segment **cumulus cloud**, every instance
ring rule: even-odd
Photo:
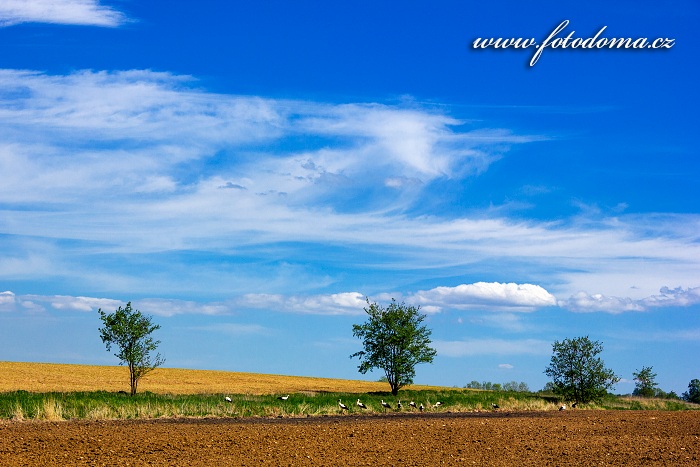
[[[117,27],[127,20],[124,14],[112,8],[100,4],[99,0],[3,0],[0,4],[0,27],[13,25],[21,23],[46,23],[72,25],[83,25],[107,27]]]
[[[62,296],[42,297],[34,295],[28,296],[28,298],[37,300],[40,299],[44,301],[48,300],[53,308],[59,310],[83,311],[88,312],[93,311],[101,308],[108,312],[120,306],[121,302],[117,300],[101,298],[79,297]]]
[[[458,309],[481,308],[490,308],[499,310],[506,309],[528,311],[536,308],[556,305],[556,298],[541,286],[530,284],[476,282],[472,284],[463,284],[453,287],[438,287],[425,291],[420,291],[413,295],[410,300],[416,303],[442,308],[446,307]]]
[[[14,310],[15,304],[15,294],[10,291],[5,291],[0,294],[0,311],[10,311]]]
[[[684,289],[680,287],[673,289],[663,286],[658,294],[639,299],[634,299],[627,297],[606,296],[602,294],[589,294],[585,292],[578,292],[567,299],[559,302],[559,306],[575,312],[604,312],[616,314],[629,311],[634,312],[648,311],[653,308],[664,307],[684,307],[700,304],[700,287]]]

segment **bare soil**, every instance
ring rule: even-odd
[[[375,416],[339,416],[296,419],[181,419],[122,421],[68,421],[60,422],[12,421],[0,422],[0,466],[74,465],[109,466],[145,465],[240,466],[278,465],[287,466],[326,465],[330,466],[393,465],[423,466],[448,465],[469,465],[492,466],[640,465],[700,466],[700,412],[614,411],[570,410],[559,412],[518,412],[402,414]]]

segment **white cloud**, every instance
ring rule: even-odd
[[[42,297],[32,295],[25,298],[49,300],[51,305],[54,309],[61,310],[83,311],[88,312],[103,308],[105,312],[110,312],[120,306],[121,302],[117,300],[101,298],[79,297],[62,296]]]
[[[413,299],[431,314],[445,307],[524,311],[553,304],[553,297],[572,297],[579,291],[595,291],[601,297],[584,296],[571,298],[570,308],[591,309],[604,303],[619,310],[655,293],[664,282],[693,288],[700,273],[700,215],[631,215],[608,218],[575,219],[569,223],[514,220],[503,215],[447,217],[410,213],[420,208],[432,182],[481,173],[509,146],[539,139],[535,136],[513,135],[509,130],[471,127],[454,117],[429,109],[371,104],[335,104],[210,93],[198,88],[192,77],[138,70],[115,72],[82,71],[67,75],[48,75],[33,71],[0,70],[0,231],[7,258],[0,266],[0,278],[67,276],[73,281],[111,283],[127,294],[144,283],[122,271],[95,270],[80,262],[93,255],[134,255],[177,251],[236,254],[232,244],[254,254],[284,245],[351,246],[370,271],[437,271],[446,275],[499,271],[497,278],[507,279],[509,264],[528,265],[530,281],[541,284],[475,283],[416,292]],[[321,310],[326,306],[342,314],[346,308],[305,298],[289,299],[286,294],[281,309]],[[288,276],[286,284],[270,284],[264,272],[257,277],[259,292],[288,292],[298,277]],[[321,274],[303,280],[307,290],[327,285],[333,280]],[[70,256],[55,243],[64,241],[73,245]],[[165,279],[174,266],[164,263],[162,275]],[[291,246],[280,254],[298,254]],[[305,144],[286,143],[304,137]]]
[[[567,300],[560,303],[561,306],[570,310],[582,312],[586,311],[590,312],[601,311],[613,313],[618,313],[626,311],[643,311],[645,308],[639,302],[629,298],[609,297],[599,294],[589,294],[584,292],[580,292],[572,296]]]
[[[285,296],[277,294],[246,294],[240,299],[236,300],[237,305],[244,307],[263,309],[272,311],[308,314],[337,315],[358,315],[364,313],[363,309],[366,305],[365,296],[356,292],[347,292],[324,295],[302,296]]]
[[[559,302],[559,306],[575,312],[597,312],[620,313],[630,311],[647,311],[653,308],[664,307],[684,307],[700,304],[700,287],[684,289],[679,287],[674,289],[663,287],[659,294],[637,299],[626,297],[613,297],[600,294],[589,294],[585,292],[578,292],[567,299]]]
[[[36,312],[41,311],[45,311],[49,308],[61,311],[69,311],[90,312],[102,308],[109,311],[123,305],[121,301],[107,298],[77,297],[61,295],[54,295],[46,296],[33,294],[21,295],[17,296],[11,292],[5,292],[0,295],[0,307],[5,303],[15,311],[14,305],[18,305],[24,310],[32,311]],[[3,301],[3,297],[9,299]]]
[[[10,291],[5,291],[0,294],[0,311],[10,311],[14,310],[15,304],[16,302],[14,293]]]
[[[100,4],[99,0],[1,0],[0,5],[0,27],[30,22],[35,23],[47,23],[73,25],[84,25],[108,27],[115,27],[125,22],[126,18],[123,14],[109,7]]]
[[[184,300],[155,298],[132,300],[132,306],[145,314],[166,317],[181,315],[201,315],[218,316],[229,315],[245,310],[260,310],[275,312],[300,314],[362,316],[366,305],[366,296],[358,292],[343,292],[329,294],[301,295],[269,294],[245,294],[231,297],[224,301],[216,302],[200,302]],[[692,289],[673,289],[663,288],[661,294],[638,301],[583,293],[577,294],[568,300],[558,302],[560,307],[576,312],[598,312],[619,313],[627,311],[644,311],[656,307],[676,306],[681,307],[697,305],[700,301],[700,287]],[[101,308],[108,313],[126,304],[122,301],[108,298],[78,297],[59,295],[16,295],[10,291],[0,292],[0,311],[9,312],[29,311],[39,312],[48,310],[90,312]],[[479,308],[498,312],[476,316],[470,321],[516,332],[526,332],[530,328],[522,323],[518,313],[509,312],[521,306],[523,302],[513,301],[504,301],[502,294],[494,306],[479,302]],[[442,341],[443,350],[446,354],[467,353],[478,353],[480,346],[495,343],[500,348],[509,349],[513,346],[521,345],[522,341],[498,341],[476,340],[468,342],[457,342]],[[436,295],[438,302],[430,302],[429,294],[419,293],[408,297],[422,296],[421,312],[430,314],[440,312],[446,309],[465,309],[462,300],[453,303],[444,300],[444,295]],[[384,293],[370,299],[372,301],[386,302],[401,295]],[[688,330],[677,338],[687,340],[689,336],[696,337],[699,330]],[[526,301],[528,309],[537,307],[530,301]],[[455,288],[440,287],[431,290]],[[548,300],[543,306],[552,306]]]
[[[530,311],[536,308],[556,305],[556,298],[540,286],[531,284],[499,283],[478,282],[471,284],[463,284],[453,287],[438,287],[425,291],[419,291],[411,297],[410,301],[421,304],[429,304],[433,306],[446,307],[458,309],[483,308],[498,310],[509,309],[518,309],[524,311]]]
[[[509,370],[514,368],[514,366],[510,364],[504,363],[506,364],[500,364],[499,363],[498,368],[503,369]]]
[[[231,311],[229,306],[223,303],[201,303],[190,301],[171,299],[141,299],[132,301],[132,307],[137,309],[145,314],[167,317],[171,317],[177,315],[220,315],[229,314]]]

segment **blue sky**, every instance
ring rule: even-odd
[[[525,381],[533,390],[543,387],[553,341],[586,335],[604,344],[604,362],[623,378],[616,392],[633,391],[632,372],[652,365],[662,390],[683,392],[700,373],[700,222],[697,145],[698,65],[700,5],[694,1],[646,2],[539,2],[487,5],[482,2],[271,2],[80,0],[1,0],[0,9],[0,360],[98,364],[118,363],[99,340],[97,307],[111,311],[128,301],[163,326],[157,333],[167,366],[375,380],[382,374],[360,375],[350,355],[361,348],[350,329],[364,320],[365,297],[384,304],[392,298],[422,307],[438,354],[434,364],[417,367],[416,383],[462,386],[471,381]],[[560,37],[597,38],[673,39],[667,49],[545,48],[536,64],[529,65],[536,49],[473,49],[476,38],[532,38],[540,45],[563,20],[570,20]]]

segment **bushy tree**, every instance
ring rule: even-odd
[[[553,353],[550,364],[544,372],[553,379],[553,392],[572,402],[585,403],[601,399],[620,379],[613,371],[605,367],[603,361],[596,356],[602,352],[603,348],[600,342],[591,340],[587,336],[560,341],[555,341],[553,345]]]
[[[653,397],[657,396],[657,387],[658,385],[655,380],[657,374],[652,372],[652,367],[642,367],[642,369],[633,373],[635,384],[635,388],[632,395],[635,395],[645,397]]]
[[[515,381],[511,381],[503,384],[503,388],[505,391],[520,392],[529,392],[529,388],[527,384],[525,382],[521,382],[519,383]]]
[[[150,335],[161,326],[153,323],[151,317],[142,315],[138,310],[133,310],[129,301],[124,309],[120,306],[114,313],[107,314],[99,308],[98,312],[105,327],[99,328],[100,336],[108,351],[111,351],[113,345],[119,350],[114,355],[120,360],[120,364],[127,364],[130,372],[130,392],[132,396],[136,394],[139,380],[148,373],[164,363],[164,359],[158,354],[152,357],[151,353],[155,351],[160,342],[153,339]]]
[[[353,324],[353,335],[363,340],[363,350],[352,354],[350,358],[356,357],[360,359],[359,371],[363,374],[375,368],[382,369],[391,388],[392,395],[396,395],[401,387],[412,383],[415,376],[415,366],[420,363],[431,363],[437,352],[430,347],[430,339],[431,331],[422,323],[426,316],[419,312],[419,307],[409,306],[402,303],[398,305],[393,298],[391,303],[386,309],[375,303],[371,303],[367,300],[367,305],[364,309],[368,316],[368,320],[362,325]]]
[[[688,386],[688,391],[683,393],[683,399],[686,401],[696,403],[700,403],[700,379],[692,379]]]
[[[465,388],[474,389],[482,389],[481,384],[481,383],[475,380],[473,380],[465,386]]]

